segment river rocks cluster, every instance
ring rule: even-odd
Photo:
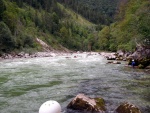
[[[92,98],[88,97],[83,94],[79,94],[68,104],[67,108],[70,109],[77,110],[83,113],[83,112],[85,113],[89,112],[87,113],[106,113],[107,111],[104,99],[102,98]],[[141,113],[140,109],[134,105],[130,103],[126,102],[121,104],[114,110],[114,112],[112,113]]]
[[[0,60],[4,59],[8,59],[21,58],[29,58],[42,57],[56,57],[54,56],[65,54],[61,52],[39,52],[31,54],[23,52],[21,52],[17,54],[16,53],[8,54],[4,54],[0,56]]]
[[[117,113],[141,113],[141,110],[140,112],[139,108],[132,104],[127,102],[123,103],[114,111]]]
[[[27,53],[23,52],[21,52],[17,54],[16,53],[14,54],[3,54],[0,58],[1,59],[7,59],[20,58],[28,58],[41,57],[51,57],[52,56],[51,53],[44,52],[40,52],[32,54]]]
[[[137,67],[142,69],[145,68],[150,65],[150,46],[138,46],[136,49],[136,50],[133,54],[128,56],[129,61],[128,65],[130,65],[132,61],[133,58],[135,61],[135,66],[137,66]]]
[[[87,111],[90,112],[88,111],[93,112],[105,113],[103,112],[107,109],[105,107],[105,103],[104,99],[100,98],[90,98],[86,96],[83,94],[78,94],[69,104],[67,107],[67,108],[75,110]]]
[[[141,46],[137,46],[136,51],[132,53],[133,52],[127,52],[120,50],[115,53],[108,53],[102,52],[101,55],[103,55],[107,60],[111,60],[113,61],[108,61],[108,64],[112,63],[113,64],[118,64],[122,63],[118,61],[128,61],[128,65],[131,65],[133,60],[134,60],[135,64],[135,67],[142,69],[146,68],[146,67],[150,66],[150,47],[148,46],[143,46],[139,45]]]
[[[128,61],[128,65],[131,65],[132,63],[133,58],[135,62],[135,66],[138,68],[145,68],[150,65],[150,47],[144,46],[137,46],[136,51],[134,53],[130,52],[125,52],[121,50],[120,50],[116,52],[104,52],[98,53],[103,56],[108,60],[110,60],[112,61],[108,61],[107,65],[108,64],[121,64],[120,60],[121,61]],[[16,54],[17,53],[6,54],[6,53],[1,55],[0,58],[0,60],[5,59],[22,58],[26,58],[43,57],[52,57],[60,55],[64,55],[64,53],[67,53],[71,54],[75,52],[73,52],[68,50],[64,50],[64,52],[55,51],[43,52],[39,52],[31,54],[23,52],[18,53]],[[91,52],[87,52],[87,57],[91,55],[92,55]],[[70,58],[70,56],[66,56],[66,58]],[[74,56],[74,58],[77,58],[77,56]],[[79,53],[78,51],[77,54]]]

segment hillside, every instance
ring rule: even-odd
[[[79,51],[77,50],[86,51],[101,51],[99,50],[114,51],[120,50],[127,51],[134,51],[137,44],[149,46],[150,44],[150,24],[149,26],[150,18],[150,12],[149,14],[150,6],[150,1],[148,0],[85,0],[34,0],[35,1],[27,0],[0,0],[0,56],[4,53],[9,53],[13,52],[16,53],[22,51],[30,53],[40,51],[49,51],[58,50],[62,51],[66,48],[70,50]],[[96,22],[98,24],[92,24]],[[42,46],[45,45],[45,47]]]
[[[44,2],[39,0],[30,1],[26,0],[21,1],[19,0],[0,0],[0,52],[1,54],[7,52],[16,52],[23,51],[28,52],[43,51],[43,48],[37,39],[39,39],[43,41],[49,46],[48,49],[51,50],[55,49],[56,50],[62,50],[63,46],[72,50],[88,50],[89,43],[88,43],[92,36],[93,26],[96,26],[95,25],[91,23],[81,16],[69,9],[58,3],[54,0],[48,1],[50,0],[45,0]]]
[[[102,24],[107,25],[113,22],[114,22],[115,15],[119,8],[120,2],[123,2],[123,0],[56,0],[61,3],[62,3],[70,8],[71,8],[76,11],[76,12],[80,14],[90,21],[97,24]]]
[[[99,48],[103,50],[115,51],[119,50],[128,51],[133,51],[135,50],[137,45],[150,46],[150,5],[150,1],[148,0],[130,0],[124,4],[121,5],[120,8],[119,12],[117,16],[117,21],[113,23],[109,26],[105,26],[100,32],[99,30],[98,38],[99,36],[98,42]]]

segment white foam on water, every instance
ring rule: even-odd
[[[143,77],[143,73],[134,72],[128,71],[121,71],[121,65],[106,65],[107,60],[100,55],[96,53],[78,53],[80,52],[72,54],[64,54],[53,57],[33,58],[6,60],[0,62],[1,82],[0,87],[0,100],[2,100],[1,111],[3,113],[10,113],[12,112],[17,113],[21,111],[25,113],[36,113],[42,102],[50,99],[54,99],[59,101],[64,108],[69,103],[71,98],[75,96],[76,94],[81,92],[85,92],[90,95],[100,95],[104,96],[107,100],[113,99],[112,102],[121,101],[125,99],[133,101],[135,100],[140,105],[143,101],[140,100],[138,92],[135,90],[132,91],[137,95],[130,95],[131,90],[123,87],[131,83],[135,83],[130,76],[137,74]],[[120,93],[122,89],[129,92],[125,94]],[[146,89],[144,90],[148,90],[148,87],[141,87]],[[141,106],[149,105],[148,101],[146,104]],[[119,99],[115,96],[120,96],[120,99]],[[78,57],[73,57],[76,55]],[[125,80],[125,82],[122,81]]]
[[[85,56],[78,60],[78,62],[85,63],[86,63],[90,62],[88,63],[92,62],[96,62],[103,63],[105,59],[101,56],[97,54],[93,54],[95,55],[91,54],[93,55],[87,54]]]

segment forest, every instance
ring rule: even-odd
[[[135,50],[137,45],[150,46],[150,22],[149,24],[150,18],[150,11],[149,13],[150,7],[150,1],[148,0],[130,0],[124,4],[120,5],[119,9],[119,13],[117,14],[116,21],[108,26],[106,26],[100,31],[99,32],[99,36],[100,48],[103,49],[114,51],[119,50],[129,51],[133,51]]]
[[[24,51],[30,53],[39,51],[43,51],[41,46],[36,40],[37,37],[49,45],[56,50],[62,50],[62,46],[70,50],[77,51],[115,51],[119,50],[128,51],[134,51],[137,44],[140,44],[148,46],[150,45],[150,7],[150,1],[148,0],[91,0],[29,0],[0,0],[0,56],[4,53],[8,53]]]
[[[88,20],[96,24],[103,24],[108,25],[114,21],[115,12],[116,14],[117,12],[117,11],[119,7],[118,7],[120,3],[120,1],[118,0],[56,0],[61,3],[62,3],[66,6],[73,9],[75,12],[80,14],[86,18]]]

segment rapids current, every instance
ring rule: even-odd
[[[13,59],[4,60],[0,61],[0,113],[38,113],[39,108],[41,104],[48,100],[55,100],[59,102],[62,108],[62,112],[67,113],[66,107],[69,103],[77,94],[82,93],[88,96],[93,97],[101,97],[105,100],[107,108],[107,113],[112,113],[116,107],[120,105],[120,103],[125,102],[130,102],[134,104],[140,108],[143,113],[150,113],[150,74],[142,70],[125,67],[125,61],[120,64],[105,64],[108,62],[103,57],[98,54],[89,55],[82,53],[84,54],[76,54],[60,56],[51,57],[18,59]],[[76,113],[73,110],[72,113]]]

